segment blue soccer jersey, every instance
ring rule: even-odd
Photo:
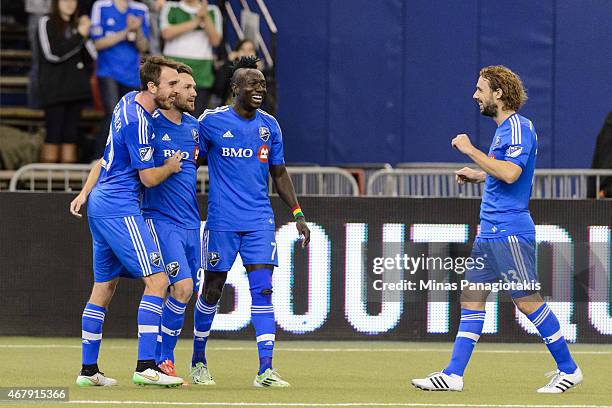
[[[115,107],[104,154],[102,167],[98,181],[89,198],[88,207],[88,217],[107,218],[141,215],[140,200],[143,186],[140,181],[138,171],[154,167],[153,150],[151,143],[155,136],[151,122],[153,117],[134,99],[139,92],[134,91],[125,95]]]
[[[528,207],[536,163],[537,149],[537,136],[532,122],[526,118],[514,113],[497,128],[489,152],[490,157],[511,162],[521,167],[522,172],[518,180],[511,184],[506,183],[489,175],[486,178],[480,213],[481,223],[480,236],[488,238],[503,237],[519,234],[535,233],[535,228]]]
[[[231,106],[225,106],[212,110],[206,110],[200,117],[200,133],[207,146],[210,183],[206,229],[217,231],[250,231],[275,229],[274,216],[268,196],[268,184],[269,166],[284,164],[282,137],[281,129],[275,118],[262,110],[258,109],[254,118],[247,120],[238,115]]]
[[[139,52],[134,42],[124,40],[111,47],[98,51],[97,66],[97,77],[110,77],[122,84],[134,88],[139,88],[139,73],[140,57]],[[110,34],[125,30],[127,26],[127,18],[129,14],[142,19],[142,31],[145,36],[149,38],[149,16],[147,6],[141,3],[129,1],[127,12],[122,13],[115,6],[113,0],[97,0],[92,7],[92,16],[91,39],[96,41]]]
[[[181,171],[171,176],[159,185],[145,190],[142,206],[144,217],[168,221],[185,229],[199,229],[201,221],[196,196],[196,182],[197,162],[198,155],[206,155],[206,145],[200,136],[198,120],[188,114],[183,114],[181,124],[177,125],[165,117],[159,110],[153,114],[153,124],[156,136],[153,157],[156,167],[162,166],[164,161],[180,150],[183,156]]]

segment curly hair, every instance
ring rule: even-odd
[[[499,89],[503,90],[501,100],[504,105],[504,109],[509,110],[518,111],[528,99],[526,91],[522,82],[519,76],[507,67],[500,65],[490,66],[485,67],[480,70],[480,76],[488,80],[492,91]]]

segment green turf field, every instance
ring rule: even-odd
[[[218,407],[241,406],[257,407],[276,406],[314,407],[353,406],[476,407],[597,407],[612,406],[612,385],[609,380],[612,370],[612,345],[575,345],[571,348],[585,375],[585,383],[563,394],[550,396],[536,394],[534,390],[548,382],[543,373],[554,368],[553,362],[542,344],[479,344],[466,373],[464,393],[425,392],[414,389],[408,382],[413,377],[426,375],[443,367],[448,359],[451,345],[434,343],[362,342],[280,342],[276,347],[275,366],[283,377],[293,384],[289,389],[256,389],[251,386],[257,365],[257,354],[254,342],[210,340],[208,351],[209,366],[217,383],[214,387],[190,386],[174,389],[144,388],[133,386],[131,378],[136,358],[136,340],[105,339],[101,350],[100,367],[105,373],[120,381],[117,387],[79,389],[73,385],[80,366],[80,339],[50,338],[0,337],[0,387],[15,386],[70,386],[70,405],[101,407],[138,406],[201,406]],[[189,341],[183,339],[176,350],[177,371],[185,376],[191,354]]]

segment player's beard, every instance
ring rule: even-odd
[[[498,106],[493,103],[489,104],[485,104],[483,101],[483,106],[481,114],[488,117],[496,117],[498,113]]]
[[[175,97],[169,97],[171,96],[164,97],[156,96],[155,99],[157,104],[160,109],[166,110],[171,109],[175,100]]]

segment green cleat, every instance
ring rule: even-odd
[[[210,373],[206,365],[202,362],[198,362],[195,366],[191,366],[189,370],[189,377],[192,384],[203,385],[217,385]]]
[[[256,376],[253,382],[253,386],[258,387],[274,387],[283,388],[291,386],[287,381],[283,380],[275,370],[269,368],[261,374]]]

